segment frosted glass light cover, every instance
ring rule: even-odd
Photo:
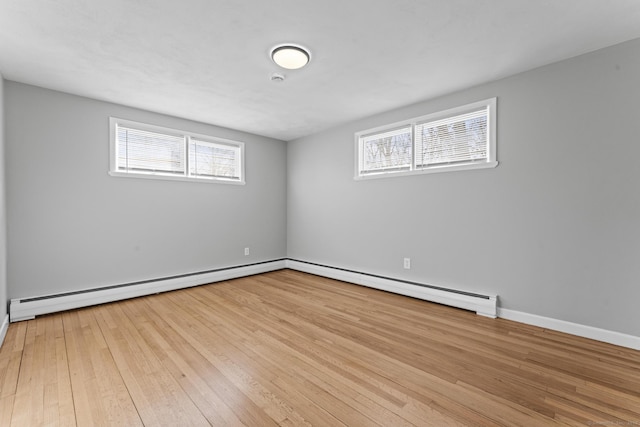
[[[289,45],[276,47],[273,51],[271,55],[274,62],[282,68],[293,70],[304,67],[309,61],[309,53],[301,47]]]

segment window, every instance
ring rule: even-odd
[[[244,143],[155,126],[120,119],[110,118],[111,134],[110,138],[111,150],[110,172],[111,176],[131,176],[147,178],[183,180],[192,180],[202,182],[222,182],[244,184],[243,157]]]
[[[487,100],[377,128],[356,133],[356,179],[412,174],[494,167],[498,164],[496,157],[496,98]]]

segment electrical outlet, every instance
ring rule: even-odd
[[[249,247],[245,247],[247,248],[244,248],[244,255],[247,256],[250,254],[250,250]]]
[[[404,258],[404,269],[410,269],[411,267],[411,259],[409,258]]]

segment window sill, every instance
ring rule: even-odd
[[[475,163],[462,164],[450,166],[449,165],[435,166],[424,169],[405,171],[394,171],[374,173],[354,176],[354,180],[363,180],[398,177],[404,176],[428,174],[437,173],[459,171],[466,170],[481,169],[494,168],[498,166],[499,161],[495,161],[491,162]]]
[[[223,178],[197,178],[181,176],[175,176],[160,174],[148,173],[129,173],[125,172],[109,171],[109,175],[115,177],[127,178],[161,180],[194,182],[198,183],[221,184],[246,185],[244,180],[227,179]]]

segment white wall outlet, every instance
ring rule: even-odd
[[[411,259],[409,258],[404,258],[404,269],[410,269],[411,267]]]
[[[250,254],[250,250],[249,247],[245,247],[244,250],[244,255],[247,256]]]

